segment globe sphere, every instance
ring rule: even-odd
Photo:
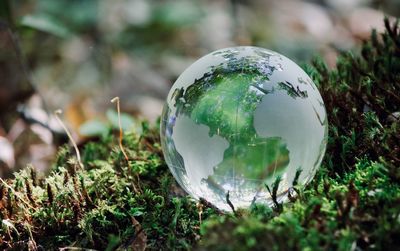
[[[230,200],[235,207],[248,207],[253,203],[272,203],[271,195],[266,187],[280,179],[277,195],[280,201],[285,200],[296,176],[296,171],[301,170],[297,183],[305,184],[311,180],[319,167],[324,156],[327,139],[327,117],[323,101],[316,86],[308,75],[295,63],[283,55],[263,48],[244,46],[221,49],[199,59],[185,70],[176,81],[169,92],[161,120],[161,143],[166,162],[173,175],[182,188],[196,199],[203,198],[223,210],[231,210],[225,198],[228,193]]]

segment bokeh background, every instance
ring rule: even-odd
[[[182,71],[201,56],[220,48],[238,45],[253,45],[267,48],[280,52],[300,64],[309,62],[315,56],[322,57],[330,67],[334,67],[338,51],[356,50],[362,41],[368,37],[372,28],[383,31],[383,16],[394,18],[400,16],[400,0],[322,0],[318,1],[280,0],[205,0],[201,1],[177,0],[161,1],[150,0],[0,0],[0,176],[6,176],[30,163],[40,170],[46,170],[54,157],[58,145],[65,141],[65,136],[52,115],[53,110],[60,108],[64,111],[63,118],[79,144],[91,138],[100,137],[110,129],[117,127],[116,106],[109,101],[116,96],[120,97],[122,110],[126,113],[123,117],[123,127],[127,130],[139,130],[139,121],[144,119],[154,123],[161,113],[165,98],[172,84]]]

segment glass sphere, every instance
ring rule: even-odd
[[[281,180],[278,191],[278,200],[282,201],[286,198],[298,168],[302,170],[298,180],[298,184],[305,184],[312,179],[321,162],[325,152],[327,137],[327,118],[323,100],[315,85],[307,74],[291,60],[275,52],[257,47],[244,46],[222,49],[211,53],[199,59],[183,72],[176,81],[170,91],[163,111],[161,123],[161,143],[166,162],[178,183],[191,195],[197,199],[201,197],[223,210],[231,210],[226,200],[227,192],[233,205],[237,208],[250,206],[252,202],[272,204],[272,199],[265,185],[270,186],[279,176]]]

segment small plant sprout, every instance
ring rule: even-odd
[[[77,159],[78,162],[81,168],[83,168],[83,164],[81,161],[80,153],[77,145],[70,132],[66,126],[61,119],[59,115],[63,114],[61,109],[57,109],[59,110],[54,111],[54,114],[57,120],[63,128],[66,133],[67,133],[68,137],[73,145],[74,148],[76,153]]]
[[[129,161],[129,159],[125,151],[122,143],[123,137],[123,133],[121,121],[120,108],[120,106],[119,97],[114,97],[111,101],[112,103],[116,103],[117,107],[118,118],[119,128],[119,145],[120,149],[122,152],[126,160]]]
[[[17,234],[18,236],[20,235],[18,231],[12,222],[8,219],[3,219],[2,221],[2,225],[4,225],[6,227],[8,235],[9,235],[10,239],[12,239],[10,231],[10,229],[14,230]]]
[[[9,191],[11,191],[14,195],[14,196],[24,203],[25,205],[31,209],[35,210],[36,211],[35,207],[34,207],[21,196],[19,192],[18,192],[11,186],[5,181],[0,177],[0,182],[4,184],[3,185],[9,189]],[[4,221],[3,223],[5,224]]]
[[[120,106],[120,102],[119,97],[114,97],[111,101],[112,103],[116,103],[117,107],[118,120],[119,128],[119,145],[120,149],[123,154],[126,161],[129,162],[129,158],[124,148],[122,143],[123,139],[123,132],[121,120]],[[135,182],[133,182],[132,185],[133,190],[137,193],[139,193],[139,189],[135,186]],[[133,177],[132,171],[129,167],[129,174]],[[135,177],[139,180],[138,176],[139,175],[135,174]],[[137,185],[140,186],[138,181]]]
[[[198,210],[199,222],[200,226],[202,222],[203,206],[203,205],[200,201],[196,203],[196,206]]]
[[[36,243],[33,237],[33,236],[30,224],[26,222],[25,221],[24,225],[27,230],[29,234],[29,239],[30,239],[28,243],[29,249],[29,250],[33,250],[34,251],[38,250],[38,248]]]

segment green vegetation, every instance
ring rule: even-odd
[[[392,26],[385,20],[387,31],[379,36],[373,31],[370,41],[364,42],[360,57],[348,52],[341,55],[337,63],[337,69],[329,71],[320,59],[304,67],[317,84],[324,99],[330,124],[328,147],[324,161],[314,180],[306,187],[298,187],[295,183],[292,192],[298,196],[290,196],[292,201],[284,205],[275,202],[275,208],[271,209],[256,205],[249,211],[239,212],[235,215],[213,216],[202,225],[201,232],[202,236],[201,245],[204,250],[350,250],[356,249],[387,250],[398,249],[400,230],[400,158],[400,133],[400,38],[398,22]]]
[[[244,177],[263,180],[267,183],[271,179],[273,175],[277,175],[285,169],[289,161],[288,151],[284,142],[279,138],[263,138],[258,136],[254,127],[254,112],[261,100],[263,96],[258,94],[254,91],[249,91],[249,83],[253,83],[258,75],[254,74],[230,73],[232,74],[214,77],[218,80],[207,80],[210,82],[216,82],[214,89],[208,91],[206,96],[201,97],[198,103],[193,105],[191,116],[192,120],[199,124],[206,124],[210,129],[210,135],[216,134],[226,139],[229,143],[229,147],[224,153],[224,160],[215,167],[215,171],[211,178],[215,175],[224,175],[235,165],[235,171],[242,173]],[[272,170],[264,170],[267,165]]]
[[[112,135],[107,136],[99,143],[92,142],[85,145],[83,150],[82,159],[85,169],[81,169],[67,148],[61,148],[52,173],[46,178],[38,179],[34,170],[29,168],[16,174],[14,180],[9,181],[9,185],[1,184],[2,203],[0,209],[3,224],[1,234],[1,248],[13,247],[17,249],[33,244],[33,240],[47,250],[69,245],[113,250],[114,248],[128,246],[145,246],[156,249],[163,248],[188,248],[198,236],[198,218],[196,205],[185,197],[181,198],[174,198],[168,193],[172,180],[161,157],[157,130],[148,130],[145,123],[143,135],[125,134],[124,141],[130,158],[129,163],[125,160]],[[205,215],[210,214],[205,210]]]
[[[50,250],[68,246],[112,250],[172,249],[227,250],[361,250],[392,250],[400,247],[400,146],[400,35],[398,22],[392,25],[385,19],[386,33],[379,35],[373,32],[370,40],[364,43],[360,56],[347,52],[340,55],[336,70],[329,71],[320,59],[304,67],[317,84],[325,102],[330,124],[328,147],[324,162],[311,183],[306,188],[293,183],[288,203],[281,205],[276,200],[273,209],[258,204],[247,210],[236,210],[234,214],[223,214],[204,201],[199,204],[184,196],[175,183],[161,156],[158,130],[143,123],[141,135],[127,132],[123,141],[130,161],[126,161],[118,146],[117,134],[111,130],[98,141],[91,141],[81,148],[84,168],[80,168],[71,150],[65,147],[60,150],[52,172],[46,178],[40,178],[31,167],[16,174],[14,178],[0,184],[0,249],[11,248],[15,250],[42,248]],[[273,198],[280,181],[273,183],[271,191]]]

